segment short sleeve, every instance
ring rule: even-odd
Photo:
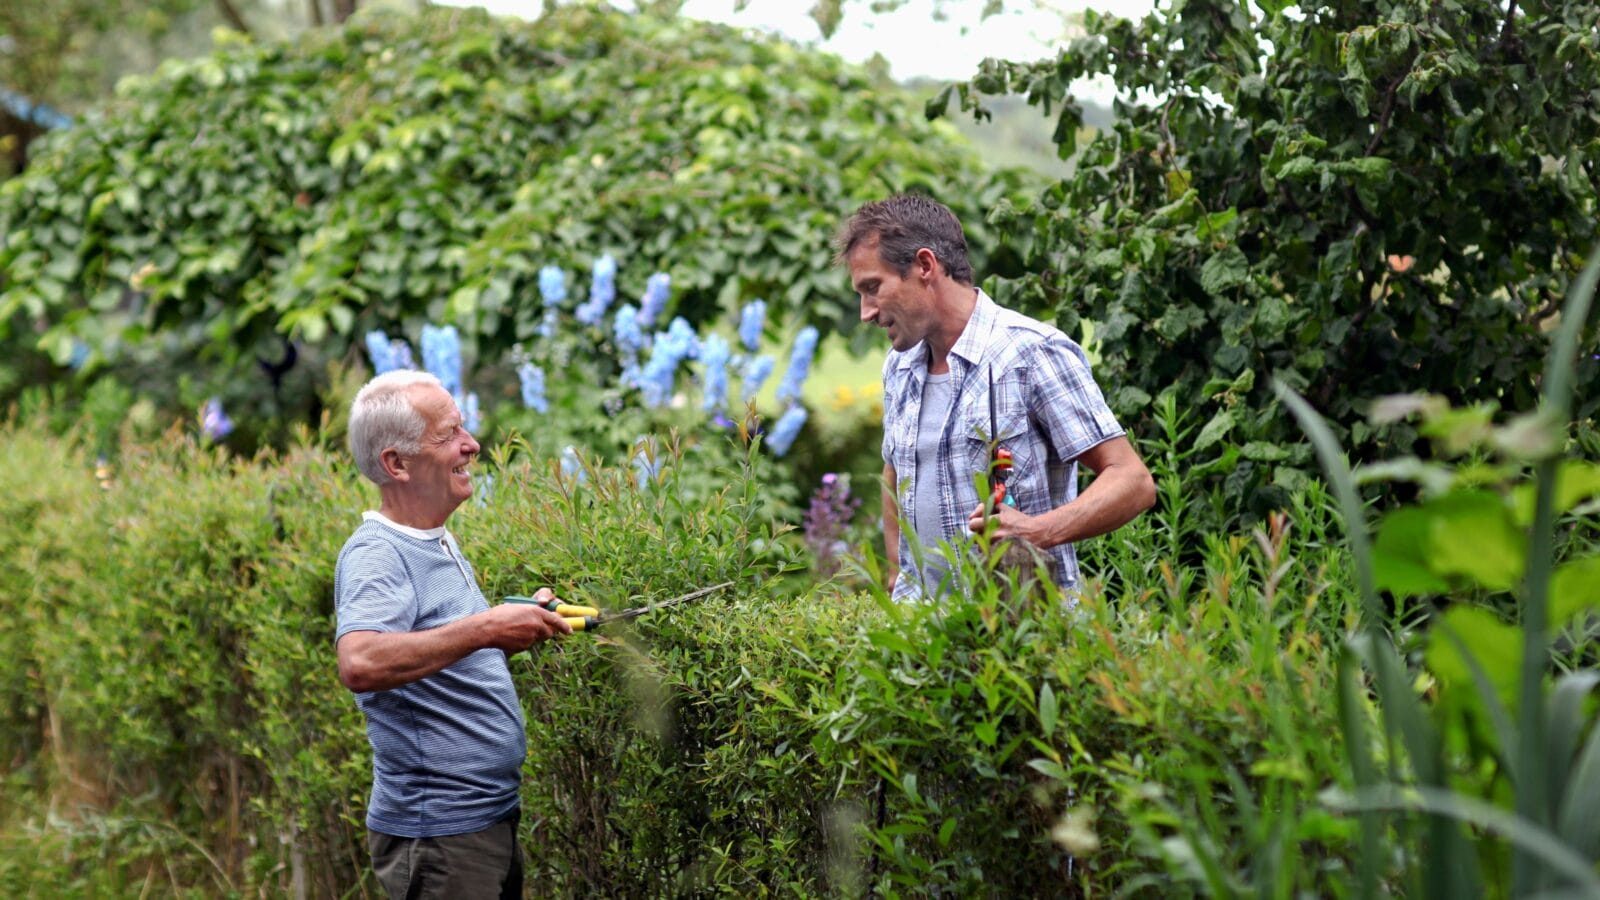
[[[399,554],[392,546],[380,540],[354,542],[341,553],[335,578],[337,627],[335,641],[351,631],[408,632],[413,630],[418,612],[416,593]]]
[[[894,383],[894,376],[899,370],[895,353],[889,353],[886,358],[881,379],[883,408],[881,453],[884,464],[893,465],[894,453],[895,428],[893,424],[896,418],[892,405],[891,396],[897,398],[898,392]]]
[[[1029,404],[1036,421],[1056,455],[1063,460],[1074,460],[1093,447],[1125,433],[1106,403],[1100,388],[1093,379],[1087,360],[1079,346],[1062,336],[1057,336],[1035,345],[1029,367]]]

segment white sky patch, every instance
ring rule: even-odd
[[[943,0],[943,21],[934,19],[935,0],[911,0],[893,13],[872,14],[861,5],[850,4],[835,36],[823,42],[819,28],[809,15],[811,0],[753,0],[741,11],[735,11],[735,0],[685,0],[683,15],[781,35],[832,52],[851,62],[863,63],[876,54],[882,55],[895,79],[927,78],[962,81],[975,75],[980,61],[988,57],[1027,62],[1049,56],[1065,41],[1068,21],[1088,8],[1131,18],[1141,17],[1153,8],[1155,0],[1009,0],[1005,11],[986,20],[980,17],[985,0]],[[437,0],[447,5],[482,6],[497,15],[538,16],[540,4],[535,0]],[[1110,96],[1109,89],[1084,91],[1087,97]],[[617,5],[626,9],[633,4],[620,0]]]

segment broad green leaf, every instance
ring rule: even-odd
[[[1470,606],[1454,606],[1443,614],[1444,620],[1478,662],[1504,707],[1509,710],[1516,709],[1519,671],[1522,654],[1521,629],[1504,623],[1488,610]],[[1442,634],[1430,634],[1425,654],[1428,667],[1435,675],[1448,698],[1474,706],[1481,706],[1471,670],[1457,647]]]
[[[996,745],[998,734],[998,725],[991,721],[983,721],[975,724],[972,729],[973,735],[986,746],[992,747]]]
[[[1215,414],[1206,424],[1192,445],[1191,450],[1195,452],[1201,451],[1219,442],[1234,427],[1235,421],[1233,411],[1224,409]]]
[[[1441,574],[1466,576],[1481,586],[1495,590],[1508,590],[1520,579],[1524,570],[1527,550],[1527,536],[1515,526],[1508,504],[1497,494],[1485,491],[1458,491],[1428,502],[1423,508],[1432,520],[1429,537],[1429,568]]]
[[[1040,686],[1038,698],[1038,707],[1041,731],[1047,740],[1054,732],[1058,713],[1057,699],[1049,682],[1045,682]]]
[[[1202,267],[1200,277],[1202,289],[1212,296],[1221,296],[1243,285],[1248,277],[1249,265],[1244,253],[1235,246],[1231,246],[1226,249],[1211,256]]]
[[[1431,546],[1432,516],[1418,507],[1403,507],[1385,515],[1379,524],[1373,546],[1373,563],[1375,583],[1379,589],[1390,591],[1398,597],[1410,597],[1443,593],[1448,589],[1447,581],[1431,568]]]
[[[1567,562],[1557,567],[1552,575],[1549,590],[1549,624],[1552,629],[1561,629],[1580,613],[1600,607],[1600,555]]]

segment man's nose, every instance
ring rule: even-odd
[[[872,322],[876,317],[878,310],[876,303],[871,302],[863,295],[860,299],[860,320],[863,322]]]
[[[469,433],[465,435],[467,452],[472,455],[477,455],[480,451],[481,447],[474,437]]]

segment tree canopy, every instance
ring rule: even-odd
[[[541,322],[536,275],[547,264],[582,273],[604,252],[616,257],[620,295],[638,297],[652,272],[672,275],[673,311],[696,323],[735,312],[742,301],[763,296],[778,323],[804,319],[831,326],[855,320],[853,298],[829,259],[831,233],[854,206],[893,191],[919,189],[945,199],[972,224],[979,259],[990,246],[980,211],[1017,189],[1018,175],[991,176],[947,123],[927,123],[902,93],[836,58],[710,24],[586,5],[556,7],[535,23],[493,19],[478,11],[435,9],[416,16],[358,15],[342,30],[311,33],[295,45],[230,39],[207,58],[168,62],[77,127],[49,136],[29,170],[0,189],[0,335],[91,370],[150,355],[152,334],[167,339],[160,352],[194,354],[220,378],[246,374],[253,358],[279,359],[283,339],[336,356],[370,328],[416,336],[424,322],[453,322],[483,359],[534,337]]]
[[[1119,413],[1133,422],[1147,417],[1151,397],[1169,390],[1210,418],[1197,440],[1218,453],[1209,471],[1226,473],[1243,493],[1297,480],[1306,458],[1286,447],[1297,435],[1268,388],[1279,375],[1337,421],[1362,456],[1391,439],[1404,446],[1417,436],[1403,426],[1381,434],[1363,423],[1364,400],[1401,391],[1432,392],[1461,404],[1492,403],[1520,411],[1533,407],[1547,328],[1596,239],[1596,186],[1600,149],[1600,7],[1585,0],[1486,3],[1425,0],[1255,0],[1180,0],[1138,22],[1089,14],[1084,35],[1038,63],[987,61],[975,79],[936,96],[928,112],[939,115],[954,97],[980,113],[982,96],[1021,93],[1056,119],[1060,155],[1077,155],[1075,172],[1026,205],[999,209],[990,222],[1023,255],[1029,275],[995,287],[1001,299],[1051,314],[1070,334],[1092,319],[1102,378]],[[1116,123],[1079,147],[1082,108],[1071,94],[1076,79],[1105,75],[1119,88]],[[1580,384],[1600,375],[1587,353]],[[1579,415],[1593,415],[1600,395],[1590,392]]]

